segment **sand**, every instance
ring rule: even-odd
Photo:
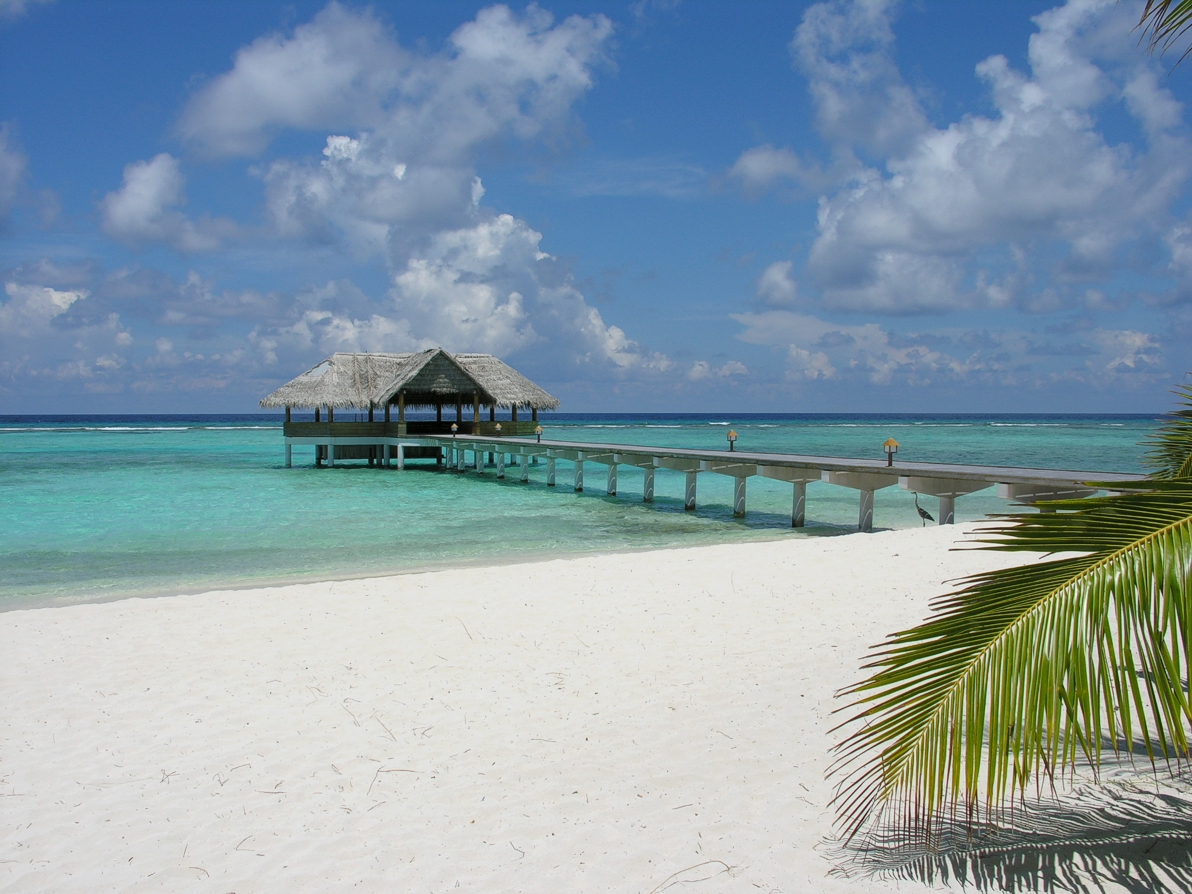
[[[921,619],[948,579],[1022,559],[983,551],[951,551],[969,525],[602,556],[357,580],[0,613],[0,891],[486,891],[892,891],[894,882],[833,874],[831,784],[825,781],[838,688],[856,679],[867,646]]]

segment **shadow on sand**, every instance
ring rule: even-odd
[[[994,826],[969,827],[960,822],[944,828],[930,846],[911,846],[875,836],[845,846],[839,841],[825,842],[826,855],[835,865],[832,875],[915,881],[928,885],[953,884],[982,891],[1033,892],[1192,891],[1192,775],[1141,777],[1080,786],[1053,800],[1019,803],[1011,820]]]

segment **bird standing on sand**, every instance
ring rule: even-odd
[[[923,521],[923,526],[925,526],[928,520],[934,522],[935,520],[929,512],[921,507],[918,502],[918,496],[917,492],[914,494],[915,506],[918,514]]]

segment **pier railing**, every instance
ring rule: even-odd
[[[709,472],[734,478],[733,513],[745,516],[747,481],[754,476],[789,482],[792,486],[791,526],[800,527],[805,523],[806,488],[812,482],[823,482],[859,491],[858,529],[872,530],[874,492],[892,486],[939,499],[938,523],[953,524],[956,498],[995,486],[1001,498],[1045,509],[1048,501],[1088,497],[1103,489],[1126,491],[1144,476],[1136,474],[959,464],[860,459],[793,454],[671,448],[605,443],[571,442],[511,436],[504,426],[517,426],[515,433],[535,423],[504,423],[499,437],[493,433],[467,434],[416,433],[407,428],[399,434],[392,423],[286,423],[286,464],[291,466],[291,447],[299,444],[315,445],[317,465],[324,459],[332,466],[337,458],[368,459],[370,465],[404,467],[406,458],[431,458],[451,471],[484,470],[484,454],[492,456],[498,478],[504,478],[507,466],[517,464],[521,482],[529,482],[529,462],[545,461],[547,486],[556,486],[558,460],[571,464],[575,491],[583,491],[585,464],[595,464],[606,468],[605,493],[617,495],[619,466],[637,467],[644,471],[642,500],[654,500],[654,480],[657,469],[685,474],[684,507],[695,510],[698,476]]]
[[[442,435],[451,435],[452,420],[442,422],[420,420],[406,422],[386,421],[293,421],[284,423],[284,433],[287,438],[334,438],[339,439],[362,438],[397,438]],[[482,420],[478,423],[472,420],[457,424],[460,434],[492,437],[501,436],[530,436],[534,434],[538,422],[526,420]]]

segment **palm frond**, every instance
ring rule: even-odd
[[[1157,49],[1164,53],[1183,36],[1192,26],[1192,0],[1147,0],[1144,10],[1137,27],[1142,28],[1142,40],[1147,42],[1147,52],[1153,52]],[[1181,54],[1177,64],[1185,58],[1192,50],[1191,46]]]
[[[973,821],[1000,812],[1007,799],[1076,765],[1083,756],[1096,771],[1105,740],[1115,748],[1141,743],[1152,760],[1187,756],[1192,708],[1184,683],[1192,664],[1192,479],[1144,482],[1137,493],[1055,504],[1058,512],[1020,517],[984,537],[988,548],[1066,553],[1049,561],[977,575],[934,605],[934,615],[921,626],[895,634],[869,658],[872,677],[846,690],[854,714],[844,725],[861,724],[838,748],[832,772],[839,781],[834,805],[849,838],[872,822],[909,834],[929,834],[936,817],[961,810]]]
[[[1155,435],[1143,443],[1149,449],[1144,459],[1145,465],[1152,470],[1151,475],[1155,478],[1192,478],[1192,385],[1181,385],[1172,390],[1182,407],[1165,417]],[[1192,9],[1192,0],[1188,1]]]

